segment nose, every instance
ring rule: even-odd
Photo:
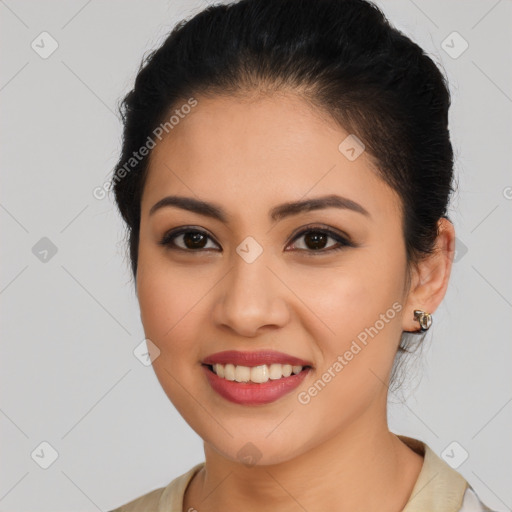
[[[287,289],[268,266],[266,259],[260,256],[256,261],[249,263],[236,255],[233,266],[217,288],[218,297],[214,309],[214,320],[216,325],[225,329],[229,329],[240,336],[249,337],[256,337],[262,330],[283,327],[289,320],[290,314],[286,298]]]

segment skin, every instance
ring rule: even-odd
[[[161,351],[152,364],[161,386],[182,416],[204,441],[206,467],[195,475],[185,493],[184,510],[297,511],[302,510],[399,511],[407,504],[424,460],[388,430],[386,413],[389,376],[402,332],[420,329],[412,310],[419,309],[433,313],[445,295],[452,265],[455,233],[451,222],[441,218],[436,253],[414,268],[409,289],[406,285],[407,266],[398,195],[376,175],[369,155],[365,152],[351,162],[337,149],[348,133],[292,92],[249,98],[197,97],[198,104],[153,150],[141,204],[140,244],[136,286],[145,334]],[[209,354],[230,349],[254,351],[274,349],[312,362],[314,368],[299,388],[273,403],[256,406],[242,406],[227,401],[210,388],[200,363]],[[297,393],[308,389],[351,345],[356,336],[377,321],[396,301],[403,307],[336,376],[306,406],[298,402]],[[361,204],[371,215],[335,208],[306,212],[272,223],[267,214],[275,205],[334,193]],[[229,224],[175,207],[162,208],[150,216],[149,209],[162,198],[172,194],[215,202],[230,214]],[[305,236],[291,237],[309,223],[346,234],[358,246],[327,252],[337,240],[326,238],[320,255]],[[158,244],[166,232],[183,225],[209,234],[202,249],[175,250]],[[263,247],[263,253],[250,265],[234,250],[249,235]],[[260,457],[254,466],[244,464],[237,452],[249,442],[257,448]],[[174,243],[186,248],[181,236]]]

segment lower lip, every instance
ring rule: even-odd
[[[218,377],[208,366],[202,365],[211,386],[219,395],[228,400],[235,403],[245,405],[252,405],[265,404],[273,402],[297,388],[312,368],[305,368],[300,373],[274,380],[270,380],[265,383],[241,383]]]

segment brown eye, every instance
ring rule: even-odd
[[[325,248],[326,243],[330,237],[324,233],[320,232],[310,231],[304,235],[304,241],[306,246],[311,249],[316,250]]]
[[[207,240],[207,236],[201,233],[197,232],[188,232],[183,234],[183,242],[187,249],[192,249],[203,248],[206,244]]]
[[[351,242],[332,230],[316,228],[317,229],[310,228],[299,233],[293,240],[303,239],[302,247],[301,244],[292,244],[299,250],[308,253],[323,253],[323,254],[342,249],[346,247],[355,247]],[[335,243],[328,244],[328,240],[333,240]]]
[[[302,244],[293,244],[294,249],[309,255],[313,255],[314,253],[325,254],[348,247],[357,247],[346,238],[335,232],[329,229],[321,228],[311,228],[304,230],[295,236],[294,240],[304,239]],[[194,229],[190,227],[182,227],[182,228],[166,233],[160,241],[159,244],[170,249],[192,252],[201,252],[204,250],[218,249],[219,245],[213,241],[212,237],[202,230]],[[208,247],[209,240],[214,244]],[[335,241],[329,244],[329,240]]]
[[[167,232],[159,243],[170,248],[175,248],[193,252],[194,251],[206,249],[210,249],[212,247],[207,247],[208,240],[212,238],[206,233],[197,229],[183,228],[177,231]]]

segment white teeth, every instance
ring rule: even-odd
[[[250,371],[250,381],[257,383],[266,383],[269,379],[269,369],[267,365],[262,365],[260,366],[252,367]]]
[[[285,377],[289,377],[292,373],[297,374],[301,372],[303,367],[299,365],[293,366],[289,364],[284,364],[272,363],[274,364],[251,367],[229,364],[224,365],[218,364],[213,365],[213,371],[220,377],[231,381],[242,382],[264,383],[269,380],[277,380]]]
[[[269,378],[273,380],[276,380],[282,378],[282,365],[280,364],[271,364],[269,370]]]
[[[243,366],[236,366],[235,369],[235,381],[240,382],[248,382],[251,378],[251,368]]]
[[[292,371],[292,365],[286,364],[282,366],[283,377],[288,377],[291,375]]]
[[[235,366],[232,364],[228,364],[224,366],[224,378],[228,380],[233,381],[235,380]]]
[[[214,370],[216,374],[220,377],[224,378],[225,377],[224,366],[220,364],[215,364],[214,366]]]

